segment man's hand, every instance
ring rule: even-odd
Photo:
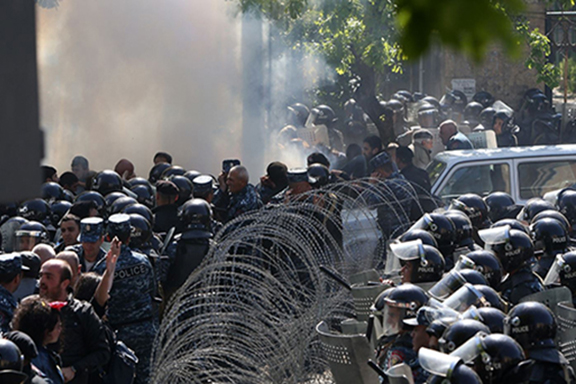
[[[116,236],[112,241],[110,249],[106,256],[106,269],[110,274],[114,275],[117,260],[120,253],[121,247],[121,242]]]
[[[65,382],[68,382],[74,379],[75,375],[75,374],[74,370],[70,367],[65,367],[61,369],[64,377]]]
[[[228,173],[221,172],[218,177],[219,187],[222,192],[226,192],[227,190],[227,186],[226,182]]]

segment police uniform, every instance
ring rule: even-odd
[[[16,308],[18,304],[11,292],[7,290],[4,286],[0,285],[0,332],[5,333],[10,331],[10,323],[13,317]],[[14,276],[24,270],[28,270],[28,267],[23,266],[20,254],[16,253],[12,253],[8,254],[0,255],[0,276],[9,278],[9,277]]]
[[[85,242],[92,243],[98,242],[104,235],[104,222],[102,218],[94,217],[90,217],[81,220],[80,227],[81,232],[80,235],[80,242],[83,243]],[[101,247],[99,250],[95,260],[89,267],[88,263],[84,257],[84,249],[81,244],[75,244],[65,248],[66,251],[74,251],[78,256],[82,273],[93,271],[96,264],[105,258],[106,253]]]
[[[148,383],[150,368],[150,358],[152,347],[157,331],[158,324],[154,315],[153,300],[155,292],[155,283],[153,269],[146,255],[135,252],[123,244],[118,258],[114,275],[114,282],[111,290],[106,314],[109,324],[117,333],[117,337],[136,353],[139,361],[136,367],[136,378],[135,383]],[[109,234],[130,232],[129,215],[112,215],[109,220]],[[102,274],[106,268],[105,259],[95,266],[95,272]],[[116,220],[113,216],[122,216]]]
[[[539,384],[543,383],[548,384],[564,384],[573,383],[575,379],[573,371],[564,355],[555,348],[544,348],[540,349],[529,350],[526,357],[534,362],[530,367],[530,376],[527,383],[534,384]]]
[[[214,192],[214,186],[212,177],[207,175],[201,175],[193,179],[193,193],[195,198],[200,198],[205,199],[209,194]],[[222,223],[212,218],[211,221],[211,228],[213,235],[216,235],[221,228],[223,227]],[[215,207],[211,202],[211,207],[214,213]]]
[[[529,267],[523,267],[514,273],[507,276],[503,281],[500,287],[502,298],[512,305],[518,304],[521,298],[544,290],[543,285],[539,278],[531,271]]]
[[[428,377],[428,373],[422,369],[418,362],[418,355],[413,349],[412,339],[409,332],[403,332],[405,333],[398,334],[386,352],[384,357],[383,368],[385,371],[398,364],[403,363],[407,364],[412,370],[414,381],[417,384],[424,383]]]
[[[241,191],[235,194],[232,194],[218,190],[214,198],[214,204],[216,208],[226,209],[226,216],[223,221],[227,222],[241,215],[241,214],[261,208],[263,205],[253,185],[247,184]]]

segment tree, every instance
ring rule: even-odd
[[[439,43],[453,48],[464,53],[476,62],[481,61],[491,43],[499,43],[510,56],[517,57],[521,54],[523,42],[529,45],[529,55],[526,64],[539,72],[539,80],[551,83],[557,74],[557,69],[547,62],[549,47],[547,38],[540,31],[531,29],[525,20],[520,16],[524,6],[524,0],[266,0],[237,0],[242,12],[256,11],[273,22],[284,33],[284,37],[289,44],[301,46],[321,54],[340,76],[359,80],[354,95],[360,105],[376,124],[384,141],[392,136],[392,127],[376,97],[377,76],[388,71],[400,72],[404,62],[417,59],[428,51],[432,44]],[[574,5],[574,0],[561,0],[561,5],[568,7]]]

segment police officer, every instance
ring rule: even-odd
[[[557,255],[544,280],[544,286],[550,286],[558,283],[570,289],[572,293],[572,300],[574,304],[576,301],[576,252],[572,251],[561,255],[563,254]]]
[[[80,236],[80,244],[73,245],[65,248],[65,250],[75,252],[78,256],[81,267],[81,273],[93,271],[96,264],[105,258],[106,253],[102,247],[104,240],[105,231],[103,219],[98,217],[90,217],[81,220],[80,225],[81,229]]]
[[[0,338],[0,382],[4,384],[22,384],[29,377],[24,373],[22,372],[23,366],[23,357],[21,352],[17,346],[11,341]]]
[[[452,221],[449,217],[440,213],[426,213],[415,223],[411,226],[410,230],[417,229],[421,229],[427,231],[434,237],[438,244],[438,249],[444,257],[446,270],[451,269],[454,265],[453,253],[455,249],[455,244],[456,236],[454,223]]]
[[[551,310],[541,303],[535,302],[523,302],[511,309],[504,321],[504,333],[515,339],[521,346],[526,354],[527,358],[532,359],[534,363],[531,368],[529,383],[571,383],[574,379],[574,373],[565,357],[556,347],[554,340],[557,330],[557,323]]]
[[[544,218],[533,223],[530,228],[535,247],[537,262],[533,269],[541,278],[545,277],[557,254],[565,253],[569,251],[569,239],[567,231],[564,225],[558,220],[551,218]]]
[[[135,352],[139,360],[136,369],[136,376],[135,383],[148,383],[150,368],[150,357],[153,343],[157,330],[157,320],[154,315],[153,300],[156,289],[153,269],[147,257],[134,251],[127,245],[130,241],[131,229],[129,216],[125,214],[116,214],[109,217],[108,230],[108,236],[112,238],[117,237],[122,243],[120,253],[116,262],[113,285],[110,291],[106,315],[110,325],[116,332],[119,339]],[[102,274],[106,271],[106,261],[104,260],[96,265],[95,272]]]
[[[177,235],[174,241],[170,246],[167,251],[170,261],[170,263],[166,278],[163,282],[164,291],[166,303],[177,289],[181,287],[187,279],[202,262],[210,250],[213,245],[211,227],[211,220],[212,212],[208,203],[202,199],[193,199],[186,202],[182,207],[180,218],[183,227],[185,228],[182,234]]]
[[[431,246],[423,244],[420,239],[402,243],[392,243],[390,246],[393,253],[399,259],[402,266],[400,272],[402,279],[402,283],[410,283],[415,284],[426,290],[427,290],[442,278],[445,266],[444,258],[440,252],[435,248]]]
[[[509,226],[504,226],[480,231],[480,235],[486,243],[487,249],[493,251],[500,261],[502,265],[504,272],[509,274],[504,279],[500,287],[502,297],[507,301],[514,305],[518,303],[522,297],[544,290],[542,282],[538,276],[531,271],[530,264],[534,254],[533,245],[532,241],[527,234],[519,230],[513,229]]]
[[[403,362],[409,365],[412,369],[414,376],[415,382],[422,383],[425,379],[417,362],[417,355],[413,348],[411,334],[411,327],[403,322],[404,319],[416,316],[417,310],[428,302],[428,297],[423,289],[413,284],[406,283],[398,287],[392,288],[388,294],[379,296],[376,300],[372,309],[375,315],[374,325],[378,339],[383,336],[394,336],[392,343],[385,349],[378,349],[378,361],[380,366],[385,370]]]
[[[158,233],[167,232],[174,226],[179,233],[178,206],[177,202],[179,193],[179,189],[175,184],[170,181],[165,180],[161,180],[156,183],[156,206],[153,211],[155,216],[153,231]]]
[[[19,286],[22,279],[22,270],[29,270],[29,267],[23,266],[20,254],[16,253],[11,253],[9,254],[0,255],[0,331],[4,333],[10,331],[10,323],[13,317],[14,311],[17,306],[17,302],[13,295]]]
[[[464,255],[474,263],[474,269],[482,273],[486,278],[492,288],[496,290],[499,290],[502,278],[502,266],[499,260],[492,251],[481,250],[468,253],[469,254]]]

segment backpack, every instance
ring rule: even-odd
[[[134,380],[136,372],[136,364],[138,363],[138,359],[134,351],[127,347],[125,343],[117,339],[115,334],[108,325],[104,324],[108,341],[110,346],[111,352],[110,360],[102,375],[102,384],[132,384]]]

